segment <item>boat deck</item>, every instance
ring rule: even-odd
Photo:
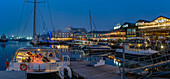
[[[117,73],[119,73],[119,69],[120,68],[109,65],[104,65],[95,67],[93,66],[88,66],[88,65],[90,62],[86,60],[81,60],[83,61],[72,61],[70,66],[73,70],[73,72],[79,76],[80,76],[86,79],[86,78],[89,79],[119,79],[121,78],[120,74]]]

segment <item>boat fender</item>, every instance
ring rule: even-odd
[[[61,66],[59,66],[58,69],[60,78],[63,79],[64,79],[64,74],[63,69],[65,69]]]
[[[27,66],[24,62],[24,64],[20,64],[20,70],[25,71],[27,70]]]
[[[5,68],[8,68],[9,66],[9,61],[6,61],[5,66]]]
[[[64,66],[64,70],[65,68],[68,72],[68,74],[66,75],[68,75],[70,79],[72,78],[72,69],[71,71],[70,67],[66,66]]]
[[[63,66],[59,66],[59,75],[61,79],[64,79],[64,70],[65,68],[68,72],[68,75],[70,79],[72,78],[72,70],[67,66],[61,67]]]

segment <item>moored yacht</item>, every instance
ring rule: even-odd
[[[31,41],[34,45],[34,47],[22,47],[18,49],[15,53],[15,54],[10,63],[9,64],[8,59],[5,65],[6,69],[7,67],[6,71],[25,71],[30,74],[44,74],[57,72],[59,75],[61,79],[64,79],[64,71],[66,68],[68,72],[67,75],[71,78],[72,76],[71,69],[67,66],[70,65],[70,59],[68,55],[62,55],[57,49],[53,49],[49,47],[36,47],[36,46],[41,40],[41,38],[39,38],[39,34],[37,39],[36,30],[36,10],[38,1],[36,0],[34,0],[34,15],[33,32],[33,40]]]
[[[102,42],[104,43],[99,43],[96,45],[89,46],[87,49],[94,50],[108,50],[112,48],[110,47],[109,46],[107,42]]]
[[[64,55],[62,56],[60,52],[57,51],[57,49],[53,49],[48,47],[23,47],[19,49],[18,49],[15,54],[11,61],[9,67],[5,70],[8,71],[25,71],[30,74],[44,74],[49,73],[58,72],[58,73],[62,79],[63,72],[65,68],[66,69],[68,70],[68,74],[71,79],[72,74],[71,76],[71,70],[67,65],[71,64],[70,63],[70,59],[68,55]]]
[[[125,52],[126,56],[143,56],[152,54],[157,53],[160,51],[150,50],[152,49],[148,47],[150,47],[149,42],[148,40],[140,37],[134,37],[132,38],[127,38],[125,45],[124,44]],[[116,49],[116,54],[122,54],[123,53],[123,49]],[[148,48],[150,49],[147,49]]]
[[[77,47],[81,44],[82,40],[75,40],[69,43],[67,44],[71,47]]]
[[[80,45],[79,44],[78,48],[83,49],[93,45],[95,44],[91,41],[87,41],[85,40],[83,41],[82,41]]]

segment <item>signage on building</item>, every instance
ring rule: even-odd
[[[119,24],[121,23],[117,24],[118,25],[114,27],[114,30],[118,29],[122,26]]]
[[[136,29],[127,29],[127,33],[126,37],[136,37]]]
[[[122,26],[118,25],[120,26],[115,26],[114,29],[115,30],[120,28]]]
[[[124,28],[128,27],[128,24],[124,24],[126,25],[123,25],[123,29]]]
[[[167,21],[167,19],[159,19],[154,21],[157,23],[162,23]]]

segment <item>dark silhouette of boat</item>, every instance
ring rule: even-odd
[[[31,40],[24,38],[19,38],[21,39],[17,39],[16,41],[23,42],[31,41]]]
[[[3,34],[0,39],[0,42],[8,42],[8,40],[5,35],[6,34]]]

